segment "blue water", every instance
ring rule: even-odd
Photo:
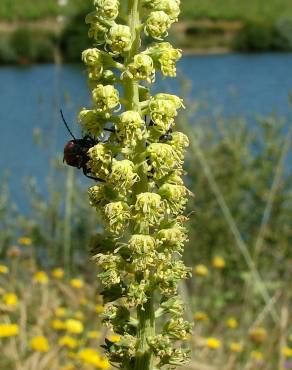
[[[64,110],[68,121],[72,123],[73,130],[77,133],[78,129],[74,119],[80,107],[89,105],[89,93],[86,82],[86,75],[84,69],[80,66],[64,65],[66,66],[43,65],[23,68],[13,67],[6,67],[0,68],[0,121],[1,128],[0,143],[0,177],[6,168],[10,170],[10,183],[12,196],[21,207],[24,201],[24,192],[22,182],[23,177],[29,175],[36,177],[41,188],[45,188],[45,183],[48,173],[48,165],[52,155],[62,152],[64,144],[69,138],[61,122],[58,111],[61,106]],[[232,54],[226,55],[187,56],[180,62],[178,76],[184,79],[190,79],[192,84],[189,96],[193,99],[203,98],[208,100],[210,109],[222,109],[225,115],[243,115],[250,119],[256,114],[265,115],[276,112],[280,116],[291,116],[288,100],[288,95],[292,90],[292,54],[274,54],[246,55]],[[174,93],[179,93],[180,87],[176,80],[167,79],[160,82],[160,89],[169,89]],[[42,135],[41,145],[36,145],[34,140],[33,133],[36,127],[40,128]]]

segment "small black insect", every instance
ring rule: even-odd
[[[170,133],[172,133],[172,129],[171,129],[164,134],[159,137],[159,142],[165,143],[172,140],[173,138],[172,134]]]
[[[97,144],[102,140],[98,139],[95,139],[88,135],[85,136],[81,139],[76,139],[69,127],[64,117],[62,110],[60,110],[61,116],[65,126],[70,134],[72,136],[73,140],[68,141],[64,148],[64,153],[63,162],[66,162],[67,165],[80,169],[82,168],[84,175],[89,178],[94,180],[103,182],[104,180],[95,177],[90,175],[91,171],[87,166],[87,162],[90,160],[87,153],[90,148]]]

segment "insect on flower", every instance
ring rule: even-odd
[[[66,162],[67,165],[78,168],[83,170],[83,174],[87,177],[94,180],[104,182],[104,180],[91,176],[91,171],[89,167],[88,169],[87,163],[89,160],[88,153],[87,155],[88,150],[97,144],[102,141],[99,138],[95,139],[88,135],[86,135],[80,139],[76,139],[69,127],[64,117],[62,110],[60,110],[61,116],[64,124],[71,136],[72,136],[73,140],[68,141],[64,148],[64,153],[63,162]],[[108,131],[112,131],[111,129],[105,129]]]

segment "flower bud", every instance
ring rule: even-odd
[[[163,11],[169,16],[172,21],[173,22],[177,20],[180,13],[180,0],[144,0],[144,4],[149,7],[155,10],[159,11]]]
[[[102,68],[102,58],[101,51],[96,48],[90,48],[92,49],[87,49],[82,52],[82,59],[86,66],[87,65],[89,67],[95,67]]]
[[[129,308],[136,307],[139,305],[142,305],[146,303],[148,299],[146,294],[146,290],[147,284],[145,280],[143,280],[138,283],[139,282],[134,282],[130,284],[128,290],[126,298],[127,300],[127,305]]]
[[[175,95],[165,94],[158,94],[152,98],[149,104],[150,114],[151,118],[156,125],[161,128],[163,133],[165,128],[169,129],[172,124],[173,126],[174,119],[177,115],[177,110],[183,106],[182,100]]]
[[[108,111],[113,109],[119,105],[119,92],[111,85],[102,86],[104,85],[99,84],[92,92],[93,99],[97,109],[97,111],[103,112]]]
[[[109,223],[109,231],[115,234],[120,234],[124,231],[130,217],[129,207],[128,207],[127,203],[119,201],[117,202],[112,202],[107,204],[104,208],[104,214],[106,218]]]
[[[124,25],[115,25],[110,28],[109,32],[106,37],[106,42],[109,46],[113,54],[121,54],[126,51],[128,51],[131,47],[132,40],[131,39],[131,32],[129,27]]]
[[[171,146],[167,144],[161,143],[151,143],[147,148],[146,152],[148,160],[149,168],[149,175],[153,173],[154,180],[158,180],[162,178],[168,174],[172,170],[176,168],[180,167],[180,162],[179,158],[176,154]]]
[[[96,6],[98,13],[99,11],[100,16],[109,20],[113,20],[117,18],[119,11],[119,5],[120,5],[118,0],[94,0],[94,5]]]
[[[134,163],[128,160],[121,160],[119,161],[114,159],[112,164],[111,173],[108,179],[108,180],[112,185],[112,186],[118,190],[122,193],[126,190],[129,190],[139,179],[138,175],[134,172]]]
[[[135,146],[138,141],[142,140],[143,136],[142,131],[144,122],[139,113],[135,111],[126,111],[121,114],[120,119],[115,125],[116,129],[116,134],[119,140],[123,141],[124,144],[128,146]]]
[[[151,57],[145,54],[140,53],[142,54],[139,54],[135,55],[133,63],[132,63],[128,66],[128,70],[130,77],[134,78],[136,80],[145,80],[149,82],[149,83],[153,81],[155,73],[155,70],[153,65],[153,61]]]
[[[134,254],[141,255],[146,254],[154,250],[155,248],[155,239],[152,237],[148,235],[136,234],[137,235],[132,235],[130,239],[128,244],[129,248]]]
[[[160,40],[162,37],[167,36],[167,32],[171,25],[171,20],[169,16],[163,11],[152,11],[146,21],[144,29],[145,34],[154,38]]]
[[[98,114],[93,110],[89,110],[83,107],[78,116],[78,120],[81,124],[85,132],[89,132],[92,136],[97,137],[101,134],[103,129],[101,124],[102,120],[100,119]]]
[[[134,208],[136,212],[136,218],[138,222],[140,221],[143,225],[148,226],[157,224],[163,215],[164,211],[162,207],[162,203],[160,195],[153,193],[145,192],[147,193],[141,193],[137,195],[137,199]]]
[[[88,195],[89,197],[90,203],[93,207],[97,208],[101,206],[106,204],[105,190],[103,185],[95,185],[97,186],[90,187],[88,191]]]
[[[183,320],[185,319],[182,318],[173,318],[175,319],[171,319],[164,325],[163,332],[173,339],[182,340],[183,340],[187,339],[187,335],[191,333],[192,327],[192,325],[188,322]]]
[[[100,22],[98,13],[96,12],[91,12],[86,16],[85,21],[86,24],[90,24],[90,29],[89,27],[88,35],[90,38],[94,38],[98,43],[103,42],[105,38],[105,34],[108,32],[108,28]]]
[[[188,239],[184,228],[180,226],[176,225],[171,228],[166,229],[162,229],[157,233],[156,238],[157,243],[164,249],[162,250],[173,251],[178,251],[178,252],[182,251],[184,244]]]
[[[183,160],[185,150],[189,145],[189,140],[187,136],[184,133],[180,132],[173,132],[172,135],[172,139],[170,142],[170,144],[173,148],[181,160]]]
[[[166,203],[167,211],[168,214],[173,213],[174,215],[178,214],[183,211],[187,202],[187,198],[186,197],[188,193],[187,188],[184,186],[168,184],[166,184],[168,183],[164,184],[159,188],[158,193],[165,202]]]
[[[146,54],[150,55],[154,62],[154,67],[161,69],[164,76],[175,77],[176,75],[176,63],[181,57],[181,51],[178,49],[174,49],[169,42],[162,42],[164,43],[159,43],[153,46],[148,48],[145,52]]]
[[[110,150],[106,144],[102,143],[98,143],[98,144],[89,149],[88,153],[89,159],[88,163],[87,161],[87,166],[96,177],[103,178],[105,178],[110,173],[110,169],[112,162],[112,154]]]

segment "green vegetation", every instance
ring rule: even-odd
[[[12,64],[16,63],[25,64],[35,62],[41,63],[44,62],[53,62],[57,39],[53,33],[43,30],[35,31],[26,27],[22,27],[9,34],[5,34],[0,35],[0,64]]]
[[[183,0],[182,3],[183,17],[192,19],[196,18],[222,19],[227,20],[243,20],[257,18],[261,18],[274,21],[283,16],[292,16],[292,2],[287,0],[212,0]]]
[[[234,40],[234,48],[239,51],[256,52],[260,52],[273,50],[278,51],[292,51],[292,18],[282,18],[274,24],[264,20],[246,21],[244,25],[237,34]]]
[[[182,5],[183,17],[196,19],[200,18],[219,19],[231,20],[240,19],[262,18],[274,21],[282,16],[292,16],[292,3],[287,0],[240,0],[207,0],[203,1],[199,0],[183,0]],[[0,5],[0,19],[5,19],[9,20],[16,19],[37,19],[45,17],[55,16],[61,13],[68,15],[72,14],[72,6],[75,13],[85,2],[81,0],[69,0],[70,5],[62,8],[58,6],[56,0],[37,1],[31,0],[1,0]]]

